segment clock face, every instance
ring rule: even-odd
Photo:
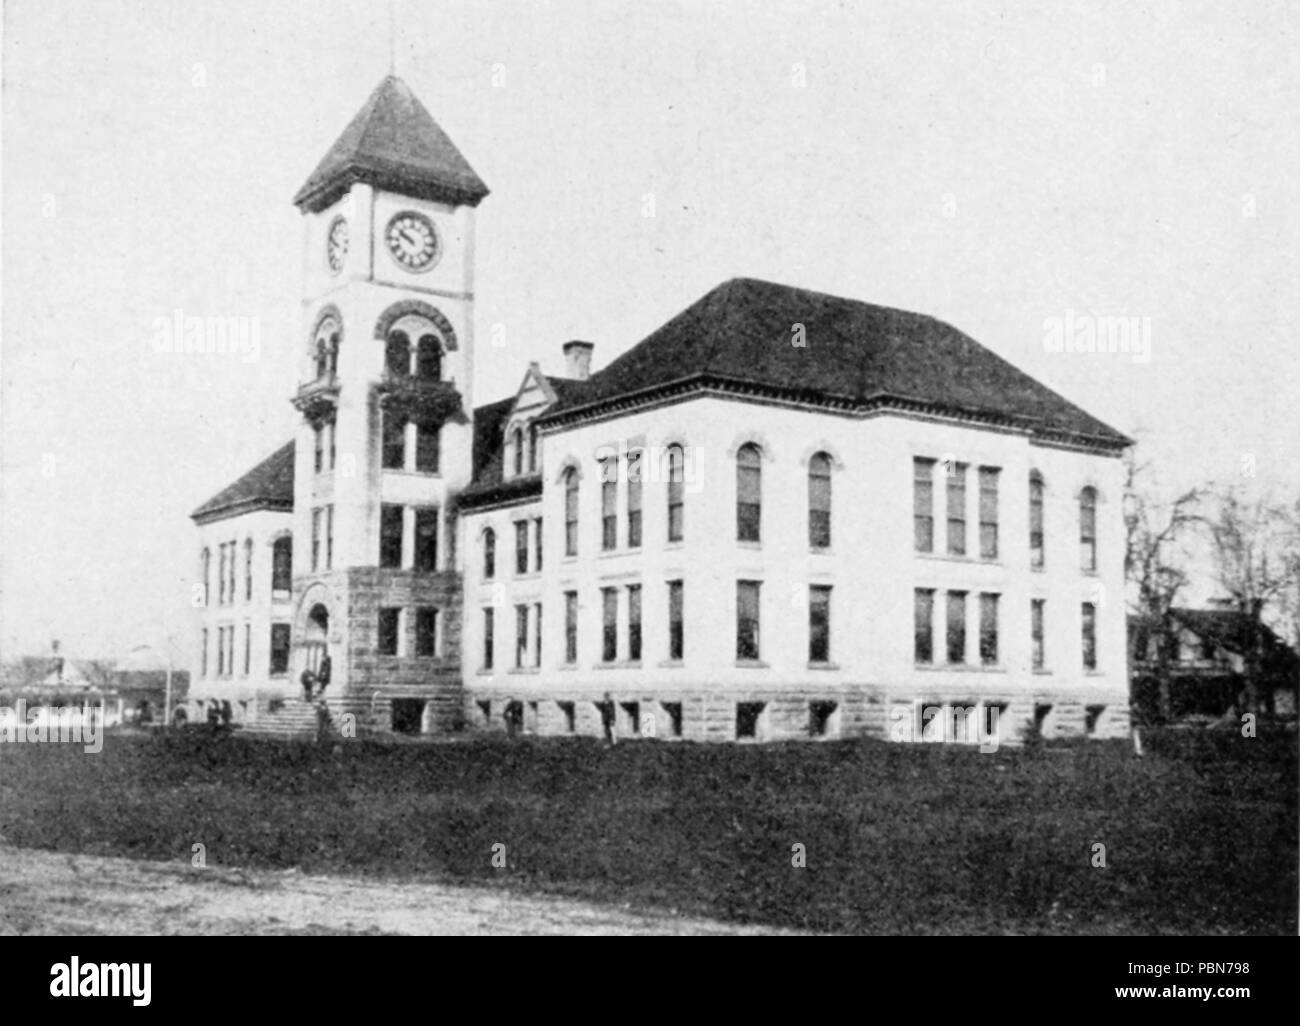
[[[386,243],[393,258],[401,267],[414,272],[424,272],[432,268],[440,255],[439,239],[433,223],[421,213],[409,211],[395,215],[390,221],[386,231]]]
[[[349,229],[347,219],[338,216],[331,224],[327,239],[327,258],[330,271],[336,274],[343,268],[347,256],[349,239]]]

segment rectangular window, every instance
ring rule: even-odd
[[[520,575],[528,573],[528,533],[529,525],[527,521],[516,521],[514,525],[515,531],[516,566],[514,571]]]
[[[242,675],[246,677],[251,673],[251,624],[246,623],[244,626],[244,651]]]
[[[966,660],[966,592],[956,591],[947,591],[946,620],[947,660],[949,664],[964,664]]]
[[[603,634],[602,641],[602,660],[607,663],[616,661],[617,655],[617,617],[618,597],[617,588],[601,588],[602,594]]]
[[[998,495],[999,469],[991,467],[980,467],[978,472],[979,478],[980,552],[981,559],[992,560],[998,558]]]
[[[219,627],[217,637],[217,678],[224,677],[225,673],[225,627]]]
[[[414,570],[434,573],[438,568],[438,531],[439,509],[435,507],[423,507],[415,509],[415,533]]]
[[[950,466],[946,481],[947,537],[949,555],[966,555],[966,473],[969,465],[962,463],[955,463]]]
[[[934,551],[933,479],[934,460],[918,457],[914,461],[914,547],[917,552],[930,553]]]
[[[1032,652],[1032,667],[1037,670],[1044,668],[1045,661],[1044,627],[1045,599],[1032,599],[1031,604],[1031,630]]]
[[[380,566],[384,568],[400,568],[402,564],[403,530],[404,508],[399,505],[383,504],[381,508],[380,529]]]
[[[325,507],[325,569],[332,569],[333,549],[333,524],[334,518],[333,511],[334,507],[332,504]]]
[[[276,623],[271,625],[270,642],[270,664],[269,671],[271,675],[282,675],[288,672],[289,666],[291,631],[291,626],[286,623]]]
[[[314,440],[314,472],[318,474],[322,472],[324,464],[324,426],[317,426],[313,428]]]
[[[615,458],[609,457],[601,461],[602,550],[614,550],[617,545],[617,485],[618,463]]]
[[[761,458],[755,446],[743,446],[737,458],[737,537],[739,541],[757,543],[761,541]]]
[[[336,461],[336,446],[337,424],[334,422],[330,422],[327,427],[329,440],[328,451],[328,467],[331,471],[335,469]]]
[[[206,678],[208,673],[208,629],[204,628],[201,633],[201,677]]]
[[[415,655],[421,657],[433,657],[437,655],[438,619],[438,609],[430,607],[417,608],[416,618]]]
[[[809,661],[815,663],[826,663],[830,661],[830,614],[831,586],[810,586],[809,597]]]
[[[435,474],[439,473],[440,463],[440,426],[420,423],[416,427],[416,471],[424,473]]]
[[[400,608],[380,608],[378,618],[378,637],[377,650],[379,655],[396,656],[399,650]]]
[[[576,591],[566,591],[565,596],[565,662],[569,664],[577,663],[577,630],[578,608],[578,595]]]
[[[1031,565],[1032,569],[1042,569],[1045,563],[1044,554],[1044,486],[1041,478],[1031,474],[1030,483],[1030,502],[1029,506]]]
[[[320,555],[322,510],[318,508],[312,510],[311,519],[311,558],[310,562],[312,572],[316,572],[319,568]]]
[[[997,665],[998,660],[998,613],[999,595],[995,593],[980,593],[980,654],[981,664],[987,666]]]
[[[1097,666],[1096,639],[1096,606],[1091,603],[1082,603],[1082,647],[1083,665],[1086,670],[1095,670]]]
[[[245,544],[245,601],[251,601],[253,594],[253,560],[254,548],[251,540],[247,540]]]
[[[483,611],[484,626],[483,643],[483,669],[490,670],[494,667],[494,610],[486,607]]]
[[[642,585],[628,585],[628,660],[635,662],[641,660],[642,602],[641,604]]]
[[[669,659],[674,660],[682,660],[684,656],[683,603],[683,581],[679,580],[668,581],[669,597]]]
[[[627,464],[627,545],[631,548],[640,547],[642,542],[642,500],[643,496],[642,477],[644,462],[644,453],[639,450],[629,454]]]
[[[570,468],[567,472],[565,478],[565,555],[571,557],[576,556],[578,547],[578,481],[576,469]]]
[[[516,620],[516,649],[515,668],[524,668],[527,651],[528,605],[520,604],[515,606]]]
[[[684,518],[684,451],[681,446],[675,445],[669,448],[667,456],[668,460],[668,542],[678,542],[683,540]]]
[[[534,571],[541,572],[543,568],[543,521],[541,517],[534,520]]]
[[[406,420],[398,416],[386,413],[382,417],[382,468],[387,469],[403,470],[405,466],[405,448]]]
[[[226,572],[226,544],[222,542],[219,546],[219,564],[218,571],[219,593],[218,605],[224,605],[226,600],[225,592]]]
[[[933,614],[935,593],[933,589],[914,589],[914,661],[920,664],[931,664],[933,660]]]
[[[1083,501],[1080,507],[1080,529],[1081,567],[1084,571],[1093,572],[1097,570],[1096,506],[1094,501]]]
[[[750,581],[737,581],[737,619],[736,656],[738,660],[756,660],[760,658],[760,582]]]
[[[273,544],[272,555],[273,560],[272,571],[272,592],[287,592],[291,590],[292,584],[292,544],[291,539],[282,536]]]
[[[534,604],[533,667],[541,667],[543,629],[542,612],[542,604],[539,602]]]

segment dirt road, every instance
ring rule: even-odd
[[[304,875],[297,871],[254,871],[29,850],[0,844],[0,935],[148,935],[381,934],[452,935],[643,934],[668,935],[750,934],[785,932],[661,914],[649,914],[565,898],[517,894],[493,888],[371,881],[357,878]]]

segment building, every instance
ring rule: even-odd
[[[1159,622],[1150,617],[1130,616],[1128,620],[1133,707],[1148,723],[1191,716],[1221,717],[1231,709],[1242,711],[1240,702],[1246,683],[1246,656],[1252,644],[1258,644],[1261,681],[1259,693],[1265,707],[1282,716],[1296,716],[1300,659],[1265,623],[1256,625],[1248,614],[1223,601],[1208,609],[1170,608],[1170,631],[1162,630]],[[1169,690],[1162,696],[1160,682],[1160,645],[1164,641]]]
[[[592,371],[593,343],[567,341],[563,377],[529,365],[514,396],[474,405],[474,212],[488,190],[403,82],[386,77],[299,192],[307,259],[296,440],[198,510],[203,594],[193,698],[232,697],[254,722],[295,701],[301,672],[329,664],[329,709],[380,729],[432,733],[468,729],[597,734],[611,713],[619,735],[714,740],[855,736],[950,738],[961,725],[1001,723],[1001,733],[1123,734],[1128,729],[1120,459],[1130,441],[948,325],[922,315],[745,278],[724,282],[604,368]]]

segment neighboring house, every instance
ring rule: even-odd
[[[1146,719],[1155,721],[1192,715],[1221,716],[1231,708],[1239,708],[1239,699],[1245,686],[1245,656],[1252,639],[1250,618],[1245,613],[1221,606],[1210,609],[1173,608],[1174,634],[1164,639],[1157,623],[1149,617],[1129,616],[1128,623],[1130,647],[1132,704]],[[1261,696],[1279,715],[1292,716],[1296,713],[1297,682],[1300,678],[1300,659],[1270,628],[1261,624],[1258,638],[1261,650]],[[1168,708],[1162,708],[1158,671],[1159,645],[1165,643],[1169,670]]]
[[[74,708],[103,707],[104,723],[109,726],[137,720],[142,707],[148,708],[155,722],[161,721],[166,689],[166,671],[140,671],[116,670],[106,661],[72,659],[56,654],[48,657],[24,657],[0,667],[0,705],[9,708],[21,700],[28,709],[29,718],[44,710],[55,708]],[[172,680],[173,702],[178,705],[184,701],[188,686],[188,672],[176,671]]]
[[[306,265],[296,441],[196,511],[202,577],[192,706],[233,698],[253,716],[297,693],[300,673],[331,663],[330,705],[396,731],[438,732],[463,728],[599,734],[611,706],[620,735],[716,740],[910,735],[918,718],[931,737],[963,715],[1000,716],[1004,738],[1036,725],[1047,734],[1125,735],[1129,724],[1123,610],[1104,596],[1123,594],[1122,454],[1130,441],[949,325],[926,316],[748,278],[724,282],[601,370],[591,370],[592,343],[566,342],[563,377],[528,366],[513,397],[474,405],[474,212],[488,190],[404,83],[388,76],[295,197],[304,218]],[[292,547],[291,591],[276,559],[275,546]]]

